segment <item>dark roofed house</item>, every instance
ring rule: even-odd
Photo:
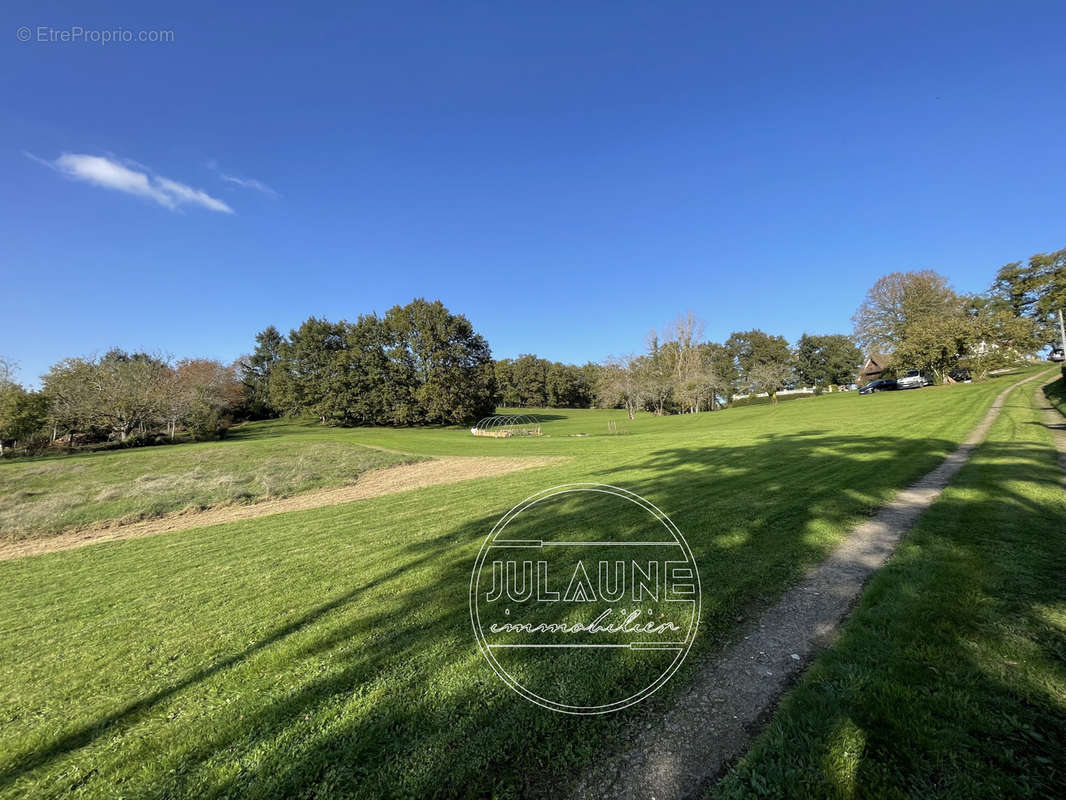
[[[881,354],[872,354],[867,359],[859,374],[859,384],[865,384],[883,377],[890,363],[890,356]]]

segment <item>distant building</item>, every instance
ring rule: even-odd
[[[882,354],[871,354],[867,359],[859,373],[857,383],[862,384],[868,383],[883,377],[890,364],[890,356]]]

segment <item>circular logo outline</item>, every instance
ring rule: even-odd
[[[578,482],[554,486],[531,495],[513,507],[499,519],[482,543],[471,575],[469,599],[471,620],[479,650],[497,676],[511,689],[532,703],[552,711],[576,715],[594,715],[618,711],[644,700],[664,685],[678,670],[690,651],[698,630],[702,607],[702,588],[694,556],[683,535],[667,514],[649,501],[633,492],[613,485],[591,482]],[[659,677],[638,692],[620,700],[595,706],[582,706],[562,703],[542,697],[515,680],[496,660],[481,629],[477,598],[479,581],[489,549],[508,524],[522,512],[542,501],[565,494],[579,492],[594,492],[612,495],[633,503],[650,514],[665,527],[681,548],[692,567],[696,592],[694,613],[691,620],[684,647]]]

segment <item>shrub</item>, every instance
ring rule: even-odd
[[[50,433],[46,430],[42,429],[28,435],[23,439],[18,442],[19,449],[29,455],[39,455],[48,450],[52,443]]]
[[[230,419],[221,409],[207,405],[200,405],[192,411],[189,416],[187,428],[196,440],[203,441],[224,438],[230,426]]]
[[[109,443],[106,447],[98,449],[112,450],[113,449],[122,449],[142,447],[167,444],[168,440],[164,435],[156,433],[152,434],[135,434],[130,436],[124,441],[117,440]]]

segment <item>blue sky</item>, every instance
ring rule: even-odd
[[[641,349],[646,332],[690,308],[706,321],[709,339],[756,326],[795,340],[801,333],[850,332],[850,317],[870,285],[886,272],[929,267],[944,273],[961,292],[985,289],[999,264],[1066,245],[1063,187],[1066,183],[1066,62],[1060,56],[1066,9],[1061,3],[814,4],[810,3],[302,3],[297,10],[212,3],[8,3],[0,32],[0,280],[0,355],[17,360],[28,383],[60,358],[122,347],[230,359],[250,349],[254,333],[271,323],[286,331],[313,313],[339,320],[426,295],[468,316],[501,358],[527,352],[576,363]],[[41,42],[74,26],[89,30],[172,30],[172,43]],[[18,42],[19,26],[29,27],[32,41]]]

